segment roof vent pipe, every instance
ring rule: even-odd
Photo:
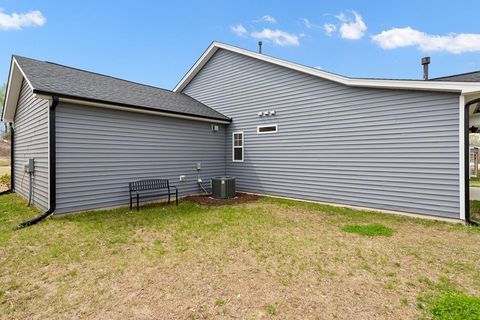
[[[259,41],[258,44],[258,50],[259,54],[262,54],[262,41]]]
[[[421,59],[421,63],[423,66],[423,80],[428,80],[428,66],[430,63],[430,57],[424,57]]]

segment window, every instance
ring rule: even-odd
[[[234,132],[233,135],[233,144],[232,161],[235,162],[243,162],[244,154],[244,141],[243,132]]]
[[[258,134],[275,133],[278,131],[278,125],[276,124],[272,125],[269,125],[257,126],[257,132]]]

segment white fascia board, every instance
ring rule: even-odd
[[[30,81],[26,76],[24,72],[16,60],[14,56],[13,58],[13,62],[14,64],[18,69],[21,73],[23,77],[27,82],[31,90],[35,90],[34,89]]]
[[[6,123],[13,122],[16,109],[21,89],[23,78],[27,83],[33,91],[33,87],[31,83],[28,79],[18,63],[14,57],[12,57],[9,76],[5,98],[4,108],[2,116],[2,121]]]
[[[173,91],[177,92],[181,92],[209,60],[218,49],[224,49],[274,64],[339,83],[349,86],[359,87],[380,88],[392,89],[413,90],[438,91],[443,92],[453,92],[467,94],[476,92],[480,92],[480,83],[464,82],[430,81],[418,80],[401,80],[379,79],[371,79],[351,78],[327,72],[288,61],[261,54],[229,45],[217,42],[213,42],[174,88]]]
[[[220,43],[212,42],[208,48],[204,52],[196,62],[189,70],[175,87],[173,90],[175,92],[181,92],[185,87],[195,76],[203,67],[220,47]]]

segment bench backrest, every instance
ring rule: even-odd
[[[167,179],[149,179],[145,180],[141,180],[129,183],[129,187],[130,191],[139,191],[150,190],[161,189],[165,188],[169,189],[169,180]]]

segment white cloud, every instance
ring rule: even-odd
[[[337,15],[335,15],[335,19],[336,18],[341,21],[344,22],[348,22],[348,19],[345,13],[343,12]]]
[[[265,28],[261,31],[254,31],[249,33],[245,27],[241,24],[237,24],[237,25],[229,27],[237,36],[244,37],[248,36],[257,39],[271,41],[276,45],[285,46],[299,46],[299,37],[307,36],[303,33],[298,35],[290,33],[289,32],[276,29],[276,30]],[[270,20],[273,24],[276,20],[270,16],[265,16],[261,19],[265,21]]]
[[[362,18],[358,13],[352,10],[352,12],[355,18],[353,22],[345,13],[341,13],[335,17],[342,22],[342,23],[339,29],[342,38],[346,39],[357,40],[363,37],[367,27]]]
[[[392,49],[401,47],[414,46],[423,51],[444,51],[458,54],[465,52],[473,52],[480,51],[480,34],[468,33],[440,35],[431,35],[417,30],[410,27],[404,28],[394,28],[380,33],[372,37],[372,41],[379,45],[382,49]]]
[[[322,70],[322,67],[320,66],[315,66],[316,69]]]
[[[2,11],[4,10],[0,8],[0,30],[21,29],[25,27],[37,26],[41,26],[45,24],[46,19],[40,11],[30,11],[26,13],[19,14],[17,13],[7,14]]]
[[[334,16],[340,23],[326,23],[322,26],[323,30],[327,36],[331,36],[338,31],[341,37],[345,39],[356,40],[361,39],[364,35],[367,27],[363,20],[361,15],[351,9]]]
[[[336,30],[337,29],[335,25],[330,23],[326,23],[325,25],[324,23],[323,29],[326,35],[331,36]]]
[[[250,35],[254,38],[265,40],[270,40],[274,43],[281,46],[299,46],[299,41],[298,36],[281,30],[273,30],[265,28],[260,32],[252,32]]]
[[[276,19],[272,16],[268,15],[265,15],[260,19],[266,22],[275,23],[276,23]]]
[[[245,36],[247,32],[247,31],[243,25],[241,24],[239,24],[235,26],[231,26],[231,30],[238,36]]]
[[[311,29],[318,28],[318,25],[315,24],[311,22],[306,18],[303,18],[301,19],[304,24],[305,27]]]

